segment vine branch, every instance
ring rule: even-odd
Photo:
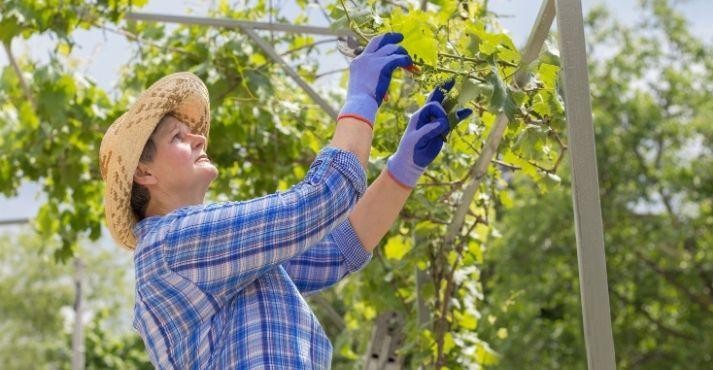
[[[12,52],[11,45],[11,41],[7,42],[4,42],[3,45],[9,61],[18,78],[19,82],[27,100],[28,100],[33,107],[36,112],[37,110],[37,106],[31,91],[14,56]]]
[[[344,2],[344,0],[340,0],[340,2],[344,11],[351,29],[364,41],[367,42],[369,41],[369,38],[365,36],[358,26],[353,20]]]

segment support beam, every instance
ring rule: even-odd
[[[526,66],[533,62],[539,55],[541,48],[549,34],[555,15],[555,7],[554,0],[544,0],[541,6],[533,28],[529,35],[526,45],[522,53],[521,62],[521,66]]]
[[[367,353],[364,359],[363,370],[397,370],[403,368],[404,357],[396,354],[403,343],[404,335],[404,320],[402,316],[394,311],[388,311],[382,313],[377,317]]]
[[[72,342],[72,370],[85,370],[85,341],[83,320],[85,300],[84,286],[84,270],[85,266],[81,258],[75,256],[73,265],[75,269],[74,278],[75,292],[74,311],[74,318]]]
[[[306,83],[292,67],[281,57],[277,53],[272,46],[263,39],[253,30],[248,27],[241,27],[242,31],[248,35],[261,49],[277,63],[281,65],[284,71],[317,103],[324,111],[328,113],[333,120],[336,120],[338,113],[334,108]]]
[[[0,226],[23,225],[28,224],[31,220],[27,218],[20,218],[18,219],[8,219],[0,220]]]
[[[127,13],[125,19],[129,20],[162,22],[183,24],[212,26],[226,28],[244,28],[266,30],[281,32],[335,36],[348,36],[353,34],[348,30],[336,30],[325,27],[272,23],[238,20],[226,18],[220,18],[189,16],[183,16],[149,13]]]
[[[564,96],[570,153],[571,157],[572,187],[579,273],[585,342],[589,370],[615,370],[615,358],[611,324],[603,234],[603,230],[599,192],[594,133],[592,115],[581,2],[577,0],[556,0],[556,7],[560,52],[564,84]]]

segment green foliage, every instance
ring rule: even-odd
[[[51,361],[53,351],[67,350],[57,338],[63,329],[64,321],[60,313],[60,307],[71,306],[73,297],[71,279],[60,279],[68,271],[65,267],[54,264],[46,254],[41,253],[42,241],[38,238],[25,235],[14,239],[4,235],[0,239],[0,314],[3,318],[0,322],[0,329],[3,334],[0,338],[0,361],[5,369],[25,369],[31,364],[43,364]]]
[[[0,189],[6,196],[13,195],[22,180],[42,182],[43,191],[48,195],[48,200],[39,211],[37,219],[38,230],[48,238],[58,238],[62,243],[62,247],[56,255],[63,259],[69,257],[78,236],[84,234],[95,240],[101,235],[100,223],[103,213],[101,205],[102,189],[97,165],[98,149],[102,133],[100,122],[112,115],[110,102],[105,93],[92,82],[72,73],[56,58],[46,65],[22,64],[24,69],[32,72],[31,91],[34,100],[28,101],[15,74],[10,67],[5,68],[0,78],[0,87],[4,92],[0,104],[3,108],[3,125],[0,129],[5,140],[0,145]]]
[[[207,33],[204,27],[179,27],[168,35],[163,26],[131,21],[124,30],[139,42],[133,62],[142,68],[127,68],[120,81],[124,95],[114,102],[89,79],[70,71],[67,60],[58,55],[45,65],[19,60],[24,80],[30,88],[29,98],[13,68],[5,67],[0,78],[0,123],[0,191],[7,196],[14,195],[22,180],[41,182],[48,200],[39,211],[36,222],[39,231],[47,238],[62,241],[55,257],[63,261],[73,255],[77,239],[84,235],[95,241],[101,234],[103,185],[98,170],[98,149],[104,130],[127,108],[128,98],[168,73],[185,70],[193,71],[207,83],[211,96],[213,124],[210,146],[211,156],[221,169],[221,175],[213,188],[215,198],[248,198],[274,191],[277,185],[273,179],[280,178],[280,187],[297,182],[304,174],[312,156],[323,146],[319,138],[327,136],[329,119],[303,94],[295,94],[278,66],[267,63],[250,40],[236,31],[212,29]],[[225,14],[213,14],[244,19],[258,19],[266,14],[265,6],[239,11],[224,7]],[[275,39],[276,43],[292,49],[309,43],[309,38],[287,35]],[[34,2],[4,3],[18,13]],[[301,70],[309,80],[317,68],[305,62]],[[301,58],[312,53],[308,47],[304,52],[290,54],[289,58]],[[59,6],[53,16],[60,18],[70,11]],[[95,22],[111,22],[113,13]]]
[[[74,290],[74,269],[71,264],[56,264],[43,239],[23,229],[12,236],[5,235],[0,238],[0,313],[3,318],[0,325],[3,334],[0,338],[0,361],[5,369],[71,369]],[[84,312],[91,315],[91,321],[85,328],[86,368],[91,369],[142,369],[151,368],[142,340],[128,325],[125,316],[130,314],[132,291],[126,271],[130,262],[128,256],[117,256],[114,250],[106,251],[96,247],[94,249],[75,252],[86,265],[83,282]]]
[[[351,8],[339,1],[330,9],[339,26],[350,26],[363,42],[381,32],[397,31],[406,35],[402,44],[409,52],[422,73],[399,72],[390,89],[390,100],[382,106],[377,119],[382,123],[374,140],[371,177],[383,168],[384,159],[392,152],[406,125],[405,112],[414,112],[433,88],[450,79],[457,81],[443,106],[451,113],[466,106],[474,110],[473,118],[451,129],[447,144],[412,195],[397,224],[385,239],[384,249],[376,251],[373,262],[360,274],[341,287],[337,297],[348,302],[365,300],[379,312],[397,311],[406,319],[403,331],[405,342],[400,351],[408,369],[422,365],[453,368],[493,365],[499,358],[494,349],[475,333],[481,320],[480,303],[483,298],[483,288],[480,282],[484,255],[501,233],[492,226],[501,203],[502,169],[491,167],[480,183],[464,223],[449,234],[448,228],[461,201],[469,173],[498,114],[505,114],[510,123],[500,146],[508,167],[517,167],[537,181],[543,191],[558,186],[555,180],[564,149],[562,104],[556,91],[559,68],[554,64],[535,63],[523,68],[532,78],[526,86],[513,87],[513,77],[519,67],[520,55],[508,36],[497,31],[496,20],[489,17],[484,2],[474,1],[452,2],[431,2],[438,6],[424,11],[370,1]],[[337,339],[345,354],[362,353],[368,348],[371,328],[363,325],[351,327],[348,323]],[[344,317],[361,317],[347,306]],[[425,281],[416,284],[416,271],[426,275]],[[420,321],[418,312],[425,309],[427,319]],[[350,362],[338,357],[336,361]]]
[[[335,367],[354,368],[368,347],[373,321],[380,312],[395,311],[404,317],[404,343],[400,351],[406,366],[466,367],[494,364],[500,356],[474,332],[482,325],[480,306],[483,299],[482,264],[492,244],[502,233],[492,225],[501,206],[511,200],[503,191],[503,168],[517,168],[534,180],[542,191],[558,187],[555,181],[564,150],[562,106],[557,90],[557,58],[522,67],[532,78],[527,86],[513,87],[513,76],[519,69],[520,55],[508,36],[500,32],[484,1],[463,1],[432,1],[433,11],[406,10],[387,2],[367,1],[356,9],[343,9],[341,1],[329,5],[335,28],[348,26],[360,32],[365,39],[383,31],[398,30],[408,34],[404,44],[422,69],[418,76],[397,71],[389,93],[390,99],[379,112],[379,134],[375,137],[368,176],[373,179],[383,168],[386,157],[394,151],[408,120],[404,112],[414,112],[434,87],[453,77],[458,82],[450,97],[453,110],[468,106],[475,111],[474,117],[451,130],[445,150],[425,175],[373,263],[347,283],[322,296],[328,303],[316,309],[324,322],[335,323],[326,329],[335,344]],[[210,200],[245,199],[284,189],[302,179],[315,154],[330,136],[334,124],[248,37],[236,30],[188,26],[165,27],[159,24],[122,21],[129,2],[107,2],[85,10],[84,3],[67,2],[40,9],[31,1],[12,1],[3,3],[4,38],[27,37],[48,31],[58,35],[57,56],[46,64],[20,59],[21,77],[7,66],[0,77],[0,191],[12,196],[22,181],[39,181],[48,199],[34,222],[44,238],[61,243],[52,251],[62,261],[77,254],[77,241],[86,236],[95,241],[101,234],[103,185],[98,172],[98,148],[103,132],[147,85],[174,71],[192,71],[205,81],[210,92],[212,123],[208,150],[221,173],[211,189]],[[119,77],[121,94],[114,98],[69,68],[73,29],[99,27],[118,30],[134,43],[133,56]],[[448,224],[462,199],[466,180],[499,113],[504,113],[511,120],[501,143],[501,167],[490,167],[469,204],[465,222],[447,236]],[[273,34],[271,40],[307,81],[314,81],[319,63],[313,56],[314,38],[287,34]],[[239,9],[222,0],[209,16],[254,20],[265,19],[270,11],[263,0]],[[90,350],[92,361],[100,364],[116,363],[116,357],[100,355],[119,352],[131,359],[137,344],[128,339],[122,346],[111,343]],[[416,270],[427,276],[416,289]],[[418,306],[426,310],[426,321],[417,319]],[[288,21],[273,13],[274,22]],[[104,338],[100,329],[96,329],[96,338]],[[339,102],[344,96],[329,96]],[[298,15],[296,24],[307,18]]]
[[[136,332],[132,331],[119,337],[114,336],[106,330],[102,328],[102,323],[110,318],[111,314],[106,310],[101,310],[94,318],[87,329],[86,339],[85,343],[86,361],[85,365],[87,369],[125,369],[129,370],[140,369],[150,370],[155,368],[150,362],[142,339]],[[70,370],[69,365],[66,370]]]
[[[144,6],[148,0],[116,0],[102,1],[54,0],[42,1],[8,0],[0,4],[0,41],[7,44],[15,37],[20,36],[26,39],[38,33],[50,32],[67,41],[71,40],[71,32],[78,28],[87,29],[105,20],[118,21],[131,6]]]
[[[642,23],[630,28],[615,23],[604,8],[595,8],[587,19],[591,56],[590,76],[607,259],[607,268],[617,367],[623,369],[709,369],[713,364],[711,335],[713,328],[713,205],[711,135],[711,122],[713,118],[712,47],[696,39],[668,1],[644,1]],[[516,368],[525,363],[535,363],[544,368],[584,369],[586,364],[581,319],[576,250],[570,193],[566,191],[539,194],[526,177],[517,173],[510,189],[513,207],[502,212],[499,222],[504,233],[487,254],[484,275],[487,305],[483,314],[494,318],[481,332],[503,355],[499,368]],[[562,171],[563,182],[569,183],[568,171]],[[503,338],[497,334],[504,327],[509,334]]]

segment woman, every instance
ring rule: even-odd
[[[391,32],[372,39],[361,55],[352,61],[346,102],[340,113],[332,140],[318,155],[303,181],[284,191],[247,201],[203,204],[207,188],[219,173],[205,152],[210,123],[208,93],[202,81],[188,72],[166,76],[147,89],[130,109],[107,129],[100,150],[102,176],[106,184],[105,203],[107,224],[116,242],[135,253],[136,297],[134,325],[144,340],[152,363],[159,368],[223,369],[244,368],[330,368],[332,346],[303,296],[322,290],[369,263],[371,252],[392,225],[418,179],[442,148],[441,136],[449,127],[442,105],[444,89],[436,89],[425,106],[412,116],[395,155],[391,156],[383,173],[366,189],[365,171],[373,135],[374,119],[396,68],[413,65],[407,51],[398,44],[404,37]],[[462,120],[472,111],[463,109],[457,116]]]

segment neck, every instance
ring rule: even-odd
[[[146,217],[157,216],[163,216],[177,209],[188,206],[202,204],[202,200],[187,200],[184,198],[171,196],[167,194],[163,193],[162,196],[156,196],[152,195],[146,210]]]

